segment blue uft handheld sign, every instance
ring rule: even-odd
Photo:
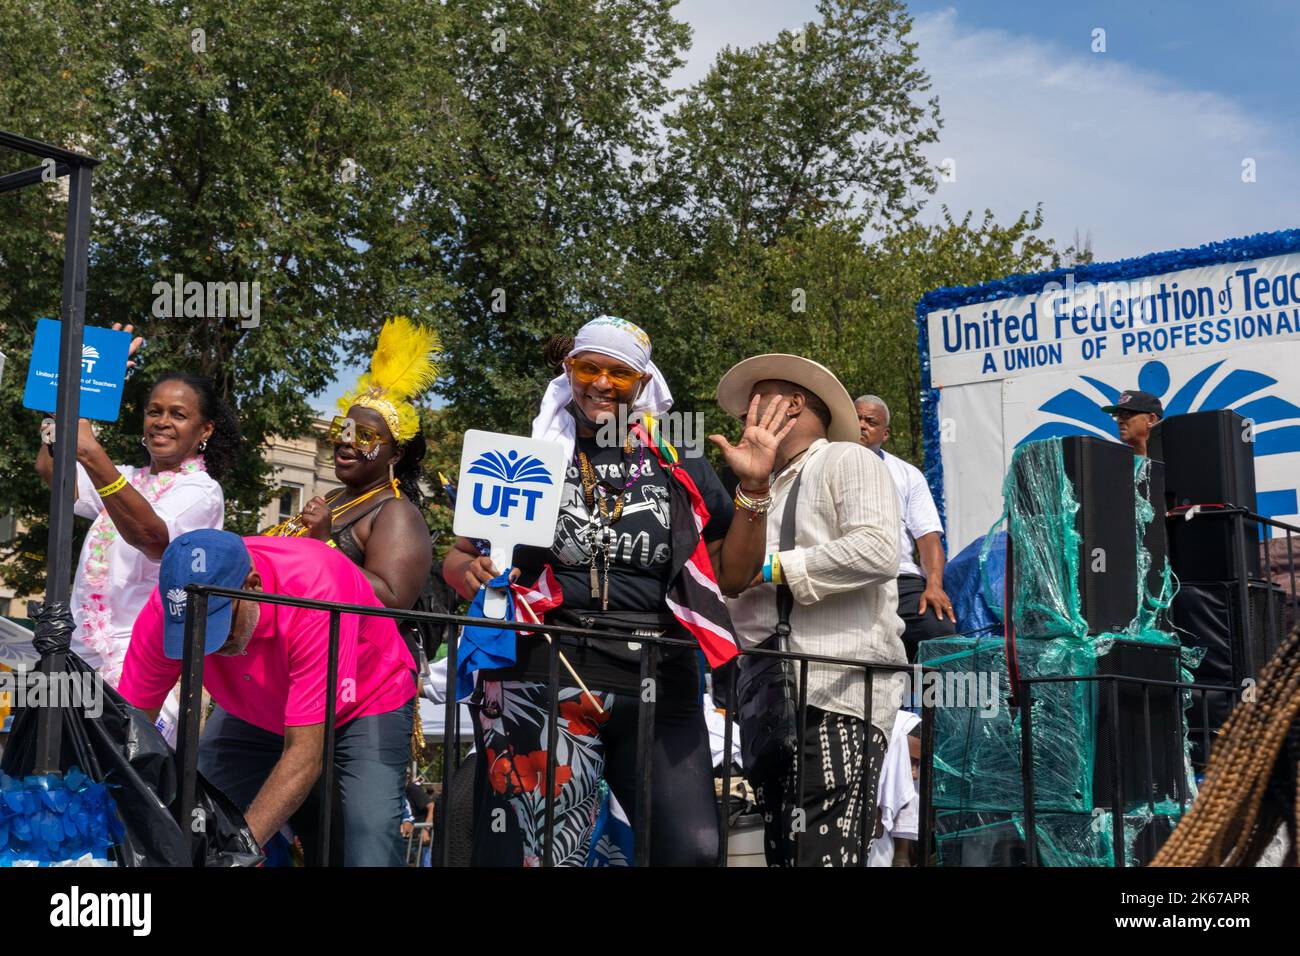
[[[80,395],[78,417],[113,422],[119,415],[132,335],[124,331],[87,326],[83,330]],[[23,400],[24,407],[49,412],[56,411],[61,321],[43,318],[38,320]]]
[[[550,546],[553,542],[564,483],[565,454],[562,443],[477,430],[468,430],[464,435],[453,529],[457,535],[490,541],[492,562],[502,571],[513,563],[513,552],[516,545]],[[504,593],[490,593],[485,601],[485,615],[498,618],[504,614]]]

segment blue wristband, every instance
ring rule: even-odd
[[[773,571],[772,564],[772,555],[769,553],[766,557],[762,569],[762,578],[764,582],[771,583]]]

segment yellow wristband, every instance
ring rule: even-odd
[[[116,480],[105,486],[96,490],[97,495],[102,498],[110,496],[116,493],[126,486],[127,480],[125,476],[119,474]]]
[[[779,556],[779,553],[772,553],[772,582],[778,584],[785,584],[783,577]]]

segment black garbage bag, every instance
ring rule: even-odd
[[[109,788],[126,833],[115,853],[120,866],[256,866],[264,859],[238,807],[199,775],[196,783],[196,817],[184,828],[175,820],[180,794],[178,761],[169,746],[147,717],[124,699],[78,656],[68,650],[73,622],[65,604],[33,605],[31,614],[36,626],[35,649],[43,655],[64,651],[64,671],[81,681],[94,681],[93,707],[64,700],[58,712],[62,728],[59,768],[64,772],[74,767]],[[28,708],[15,710],[10,739],[0,760],[0,770],[16,778],[33,773],[36,755],[38,711]],[[202,833],[202,839],[193,840],[194,833]]]

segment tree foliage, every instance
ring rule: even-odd
[[[829,366],[853,393],[876,391],[894,408],[894,451],[914,460],[919,453],[914,305],[927,289],[1051,266],[1056,260],[1037,210],[1008,223],[920,213],[936,182],[924,151],[939,138],[940,118],[900,0],[821,0],[814,21],[747,49],[725,48],[702,80],[679,92],[668,87],[691,39],[671,0],[461,0],[456,3],[362,0],[340,9],[312,0],[42,0],[28,17],[0,17],[0,113],[8,129],[103,156],[95,181],[88,308],[90,325],[133,322],[149,342],[118,421],[104,435],[118,460],[139,460],[140,402],[153,374],[173,366],[210,375],[236,407],[250,444],[308,433],[311,396],[330,384],[346,360],[368,357],[383,318],[400,312],[437,326],[446,346],[441,409],[425,412],[428,479],[457,471],[461,433],[467,426],[524,433],[552,371],[541,358],[544,341],[603,312],[623,315],[647,328],[680,410],[704,412],[712,427],[728,427],[712,398],[719,377],[734,361],[764,351],[797,351]],[[48,495],[31,470],[39,414],[21,408],[21,391],[35,320],[59,311],[64,204],[55,185],[0,197],[0,347],[11,359],[0,389],[0,513],[15,512],[32,530],[0,553],[5,581],[23,592],[41,585]],[[249,328],[237,318],[153,316],[154,283],[187,280],[259,283],[260,324]],[[265,463],[251,455],[225,483],[229,526],[246,532],[274,488]],[[451,515],[439,497],[426,509],[432,528],[448,531]],[[0,156],[0,173],[19,167],[19,159]]]

